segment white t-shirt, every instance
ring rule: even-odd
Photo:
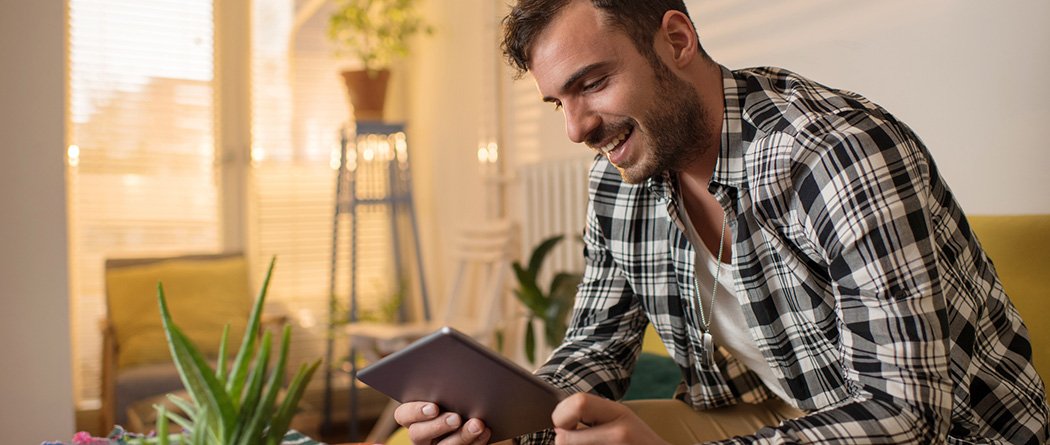
[[[709,329],[715,343],[723,347],[745,366],[755,372],[767,387],[783,400],[789,400],[769,365],[758,349],[757,344],[751,336],[737,294],[731,268],[723,265],[713,303],[713,316],[708,317]],[[717,257],[708,250],[701,240],[683,206],[679,205],[679,211],[687,229],[686,235],[695,249],[696,280],[699,286],[699,294],[702,298],[701,305],[711,301],[711,290],[715,281],[715,274],[718,267]],[[723,260],[731,261],[731,257],[727,252],[723,254]],[[697,295],[691,295],[691,299],[696,299]]]

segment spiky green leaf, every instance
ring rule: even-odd
[[[235,407],[202,354],[174,324],[167,306],[162,285],[158,284],[158,301],[161,311],[162,321],[176,367],[185,386],[195,404],[203,410],[209,408],[207,416],[199,416],[196,420],[197,424],[204,418],[217,427],[218,436],[222,436],[231,432],[236,418]]]
[[[268,331],[264,333],[262,342],[253,362],[252,370],[248,377],[237,417],[236,427],[230,438],[229,443],[237,443],[244,438],[250,438],[251,434],[247,432],[250,420],[256,411],[265,408],[260,404],[261,394],[269,363],[272,340],[272,333]]]
[[[216,376],[219,381],[224,382],[226,381],[226,366],[227,354],[228,338],[230,327],[228,322],[224,327],[221,339],[220,346],[217,358]]]
[[[269,422],[274,409],[274,405],[283,380],[290,346],[290,326],[285,326],[282,334],[281,347],[274,369],[269,378],[263,391],[259,402],[250,419],[245,423],[239,443],[245,445],[257,443],[262,436],[262,432]]]
[[[295,414],[298,403],[304,392],[307,384],[315,372],[323,361],[319,359],[308,365],[304,363],[299,369],[295,375],[285,395],[285,398],[270,422],[270,429],[267,434],[267,444],[280,444],[283,437],[288,430],[292,418]]]
[[[250,359],[249,357],[253,352],[256,337],[259,331],[262,310],[275,263],[277,257],[273,257],[271,261],[258,297],[255,302],[250,313],[248,322],[241,346],[235,358],[231,372],[230,378],[226,383],[226,391],[233,400],[240,400],[243,387],[248,369]]]
[[[167,394],[166,397],[176,405],[188,418],[192,420],[196,418],[197,414],[196,415],[197,410],[194,406],[187,401],[173,394]]]

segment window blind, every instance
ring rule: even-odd
[[[339,72],[340,61],[333,58],[325,33],[329,4],[288,0],[255,0],[252,4],[252,166],[250,176],[250,243],[255,263],[264,266],[272,256],[278,257],[269,299],[294,319],[290,362],[315,359],[324,356],[328,323],[336,175],[333,159],[339,151],[339,129],[349,121],[350,110]],[[323,372],[319,372],[312,382],[314,388],[323,384]],[[337,287],[337,293],[345,296],[347,287],[345,278]],[[338,250],[347,252],[348,241],[345,237]],[[346,266],[345,257],[340,257],[340,265]]]
[[[100,391],[101,345],[100,321],[104,316],[103,264],[106,258],[220,251],[221,245],[219,186],[214,137],[213,32],[212,0],[69,0],[70,132],[68,180],[75,398],[80,408],[97,402]]]
[[[70,0],[70,90],[71,144],[69,152],[69,187],[76,398],[80,409],[98,405],[101,359],[99,322],[104,316],[103,264],[106,257],[155,256],[223,250],[221,177],[228,164],[221,161],[215,138],[217,99],[214,56],[215,14],[211,0]],[[266,307],[292,316],[293,334],[291,365],[323,356],[328,318],[336,169],[331,163],[339,147],[339,129],[349,121],[350,110],[339,74],[341,61],[332,57],[324,32],[328,5],[297,18],[302,3],[294,0],[256,0],[251,3],[250,69],[251,97],[251,158],[246,195],[235,198],[247,206],[247,247],[255,286],[260,283],[271,256],[279,258]],[[341,279],[336,292],[347,295],[347,279]],[[348,252],[349,239],[344,236],[339,252]],[[346,267],[346,254],[340,255],[340,267]]]

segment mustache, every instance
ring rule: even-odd
[[[587,146],[595,150],[599,147],[611,137],[617,136],[634,127],[630,120],[625,120],[606,125],[602,125],[592,131],[588,136],[584,142]]]

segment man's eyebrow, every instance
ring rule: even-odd
[[[597,62],[585,66],[579,69],[566,79],[558,93],[560,93],[569,90],[581,78],[591,72],[606,66],[609,62]],[[545,102],[557,103],[557,99],[551,96],[545,96],[542,100]]]

